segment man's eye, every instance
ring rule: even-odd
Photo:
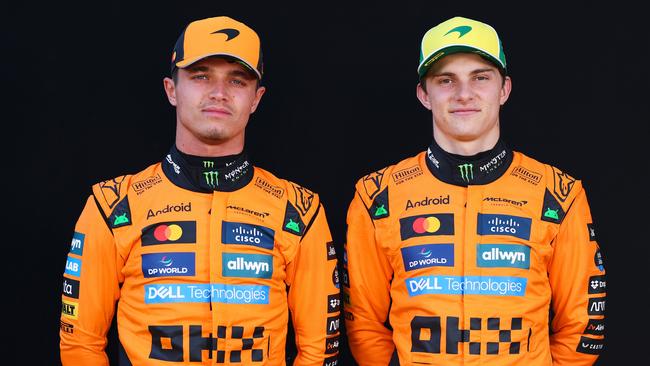
[[[192,79],[202,80],[206,80],[207,79],[207,75],[203,74],[199,74],[192,76]]]
[[[231,82],[236,85],[241,86],[245,85],[245,81],[244,81],[240,79],[233,79]]]
[[[474,78],[477,80],[481,81],[485,80],[489,80],[489,77],[486,75],[478,75]]]
[[[442,85],[451,84],[453,82],[452,79],[446,78],[442,78],[438,80],[439,84],[444,84]]]

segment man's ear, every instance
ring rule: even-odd
[[[426,82],[427,81],[423,80],[421,82],[417,84],[416,89],[416,93],[417,97],[423,106],[429,110],[431,110],[432,109],[431,104],[428,98],[428,94],[424,89],[422,86],[422,82]]]
[[[163,86],[169,102],[172,106],[176,106],[175,85],[174,80],[168,77],[163,78]]]

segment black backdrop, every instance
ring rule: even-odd
[[[3,347],[10,360],[22,365],[58,365],[58,319],[60,312],[61,275],[76,219],[94,182],[139,170],[161,158],[173,142],[175,123],[174,111],[165,98],[161,79],[168,73],[171,50],[184,25],[194,19],[225,14],[250,24],[262,37],[266,71],[264,82],[268,90],[247,129],[247,150],[255,164],[319,192],[326,208],[333,235],[339,247],[345,239],[345,214],[356,178],[423,150],[431,139],[431,115],[415,99],[416,71],[420,38],[429,27],[457,14],[491,23],[502,36],[514,89],[501,115],[503,137],[516,149],[561,168],[585,182],[608,273],[607,348],[598,365],[611,365],[619,358],[641,353],[647,341],[640,336],[647,327],[648,303],[639,298],[648,289],[642,269],[649,258],[643,227],[647,220],[644,174],[646,157],[643,142],[648,136],[648,32],[642,11],[620,1],[596,7],[588,2],[520,2],[513,4],[490,2],[400,2],[385,5],[335,2],[281,4],[277,2],[152,2],[146,5],[123,1],[83,2],[22,2],[3,6],[2,63],[4,146],[5,217],[11,226],[5,228],[5,278],[9,286],[3,301],[5,320]],[[353,365],[345,347],[341,356],[341,365]]]

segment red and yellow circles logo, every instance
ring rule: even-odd
[[[420,217],[415,220],[412,225],[413,231],[419,234],[428,233],[434,233],[438,231],[441,226],[441,222],[437,217],[433,216],[427,217]]]
[[[182,237],[183,232],[182,228],[176,224],[166,225],[168,224],[162,224],[156,227],[153,234],[156,240],[161,241],[175,241]]]

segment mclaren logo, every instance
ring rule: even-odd
[[[463,36],[468,33],[472,30],[472,27],[470,26],[459,26],[452,29],[445,34],[445,36],[455,32],[459,33],[458,38],[464,37]]]
[[[237,37],[240,33],[238,30],[230,28],[223,28],[225,29],[221,29],[214,32],[212,34],[222,33],[226,35],[227,37],[226,41],[232,40],[233,39]]]

